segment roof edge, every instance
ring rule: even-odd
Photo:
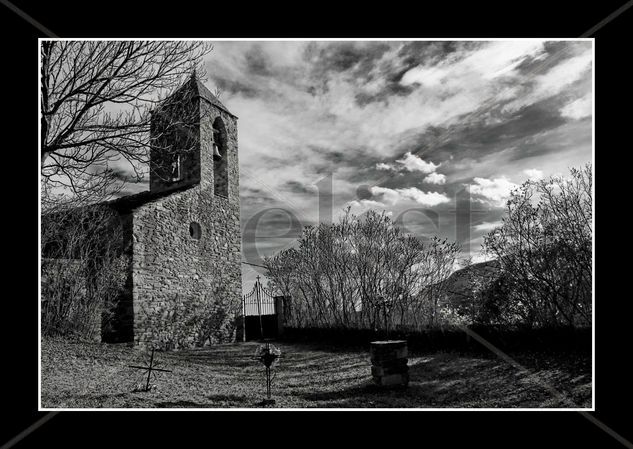
[[[223,111],[232,117],[236,119],[240,118],[233,113],[228,110],[225,106],[215,103],[214,103],[207,98],[203,95],[199,93],[198,93],[194,96],[204,100],[209,104],[216,107],[221,110]]]

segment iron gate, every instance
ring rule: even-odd
[[[254,286],[251,292],[243,296],[242,303],[243,332],[242,335],[243,341],[277,337],[281,330],[281,319],[278,312],[281,312],[281,297],[276,297],[267,289],[261,283],[260,276],[257,276]]]

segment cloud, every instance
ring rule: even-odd
[[[544,74],[537,77],[536,81],[537,83],[536,94],[550,95],[558,93],[563,89],[581,78],[585,71],[592,68],[593,55],[591,49],[588,48],[580,54],[563,61]]]
[[[482,197],[480,200],[482,199],[492,205],[499,206],[503,206],[509,197],[512,190],[519,186],[504,177],[489,179],[477,177],[473,179],[475,184],[470,186],[470,193]]]
[[[416,171],[426,174],[434,172],[439,166],[431,162],[427,162],[415,155],[408,151],[403,158],[395,161],[400,164],[401,164],[404,169],[411,172]]]
[[[400,189],[397,190],[406,198],[411,199],[420,204],[431,207],[440,204],[449,202],[450,200],[446,195],[438,192],[424,192],[414,187],[410,188]]]
[[[409,70],[403,75],[401,83],[405,85],[416,83],[429,87],[436,87],[442,84],[449,87],[465,80],[478,83],[486,82],[501,76],[507,76],[512,74],[515,68],[528,58],[541,56],[544,50],[542,41],[500,41],[485,44],[476,51],[459,52],[432,66],[422,64]]]
[[[495,259],[491,255],[485,254],[481,252],[476,252],[478,253],[473,254],[471,258],[471,262],[474,264],[489,261]]]
[[[351,207],[351,212],[359,215],[369,210],[384,209],[388,206],[383,203],[378,201],[363,199],[361,200],[356,200],[348,202],[347,205]],[[392,215],[392,211],[388,211],[386,215]]]
[[[592,115],[592,99],[590,95],[580,98],[569,103],[560,109],[560,112],[563,117],[572,118],[570,119],[578,120]]]
[[[435,173],[431,173],[423,179],[423,182],[431,184],[436,184],[441,185],[446,183],[446,176],[443,174]]]
[[[402,201],[409,200],[430,207],[451,201],[446,195],[438,192],[425,192],[415,187],[393,189],[384,187],[375,186],[369,189],[373,195],[381,197],[383,201],[389,204],[394,205]]]
[[[506,113],[516,111],[524,107],[557,95],[573,88],[573,84],[579,82],[590,83],[592,78],[588,75],[592,66],[593,56],[591,47],[581,47],[579,54],[563,60],[558,64],[552,67],[544,73],[535,76],[529,80],[529,87],[525,88],[517,98],[502,107]],[[569,51],[579,51],[571,46]],[[581,86],[581,91],[585,92],[587,88]]]
[[[502,225],[502,221],[496,221],[494,222],[484,222],[477,225],[473,226],[474,231],[482,231],[487,232],[499,227]]]
[[[406,72],[402,78],[401,83],[404,85],[409,85],[416,83],[431,87],[439,85],[443,80],[447,78],[449,74],[449,70],[438,67],[429,67],[419,66]]]
[[[392,164],[381,162],[376,164],[375,168],[378,170],[388,170],[400,172],[419,172],[423,174],[430,174],[424,180],[424,182],[435,184],[443,184],[445,181],[445,176],[441,174],[436,174],[435,171],[441,164],[435,164],[432,162],[428,162],[411,152],[407,152],[402,159],[398,159]]]
[[[536,169],[525,169],[527,170],[523,170],[523,173],[527,175],[529,180],[537,181],[543,179],[544,175],[543,171]]]

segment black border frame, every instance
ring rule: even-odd
[[[560,38],[581,36],[628,2],[611,0],[583,4],[567,0],[557,2],[536,0],[521,4],[496,2],[420,4],[416,7],[403,4],[363,4],[344,10],[341,3],[235,5],[237,10],[229,10],[229,4],[173,4],[117,2],[90,3],[65,1],[39,3],[16,0],[10,3],[60,37],[363,37],[442,38],[529,37]],[[196,441],[206,445],[245,444],[248,437],[260,445],[261,429],[273,428],[273,444],[335,443],[389,445],[410,443],[423,445],[507,447],[574,446],[622,447],[621,443],[576,412],[307,412],[150,412],[61,412],[15,446],[24,447],[58,446],[89,447],[94,445],[191,446]],[[6,274],[2,332],[4,347],[2,382],[4,417],[0,426],[1,445],[46,414],[38,411],[37,296],[37,156],[37,37],[47,37],[39,28],[12,11],[6,0],[0,0],[0,28],[3,50],[3,131],[7,171],[13,176],[5,194],[5,260],[12,271]],[[626,197],[629,166],[623,159],[628,155],[626,132],[630,127],[630,75],[622,64],[629,54],[630,28],[633,10],[627,10],[586,37],[595,37],[596,103],[596,309],[596,412],[589,413],[632,442],[629,408],[633,398],[629,371],[622,365],[630,355],[628,331],[630,303],[627,299]],[[11,242],[19,244],[15,251],[7,248]]]

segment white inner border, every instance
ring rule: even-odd
[[[592,408],[586,408],[259,408],[255,407],[249,408],[44,408],[41,404],[41,268],[41,189],[38,188],[38,304],[38,411],[168,411],[289,411],[442,411],[547,411],[578,412],[595,411],[595,179],[592,183],[592,324]],[[37,56],[38,60],[37,84],[40,91],[41,77],[41,63],[40,50],[42,41],[206,41],[210,42],[223,41],[242,41],[246,42],[265,41],[285,41],[289,42],[310,41],[403,41],[482,41],[486,42],[499,41],[557,41],[561,42],[574,41],[592,42],[592,169],[595,178],[595,38],[435,38],[279,38],[183,38],[179,39],[165,38],[38,38]],[[41,120],[38,120],[38,152],[41,148]],[[41,96],[38,91],[38,114],[41,109]],[[41,175],[40,168],[42,163],[38,163],[38,181]]]

